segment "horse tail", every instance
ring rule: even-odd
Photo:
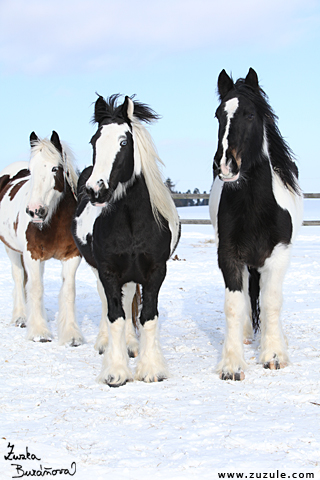
[[[132,303],[132,318],[133,324],[136,329],[138,329],[139,308],[140,307],[142,303],[141,292],[139,284],[136,285],[136,290]]]
[[[257,269],[253,268],[249,268],[249,293],[251,304],[252,320],[253,328],[255,332],[259,329],[260,318],[260,305],[259,301],[260,287],[260,274]]]

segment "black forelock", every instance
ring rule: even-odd
[[[95,105],[95,112],[92,119],[92,123],[99,123],[104,122],[109,123],[114,122],[119,123],[123,123],[123,121],[127,121],[127,117],[124,116],[123,109],[123,103],[119,104],[119,99],[123,96],[118,93],[104,99],[101,95],[97,94],[99,98]],[[135,95],[133,95],[130,97],[134,104],[134,116],[143,122],[150,123],[161,118],[158,114],[147,105],[137,101],[138,100],[134,100]]]

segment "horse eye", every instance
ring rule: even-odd
[[[249,120],[253,120],[254,116],[254,115],[255,114],[251,113],[247,115],[247,119]]]
[[[122,140],[124,141],[121,141],[120,145],[122,146],[126,146],[127,144],[127,140]]]
[[[55,166],[55,167],[52,168],[52,172],[56,172],[60,169],[59,168]]]

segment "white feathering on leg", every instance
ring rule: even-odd
[[[153,320],[147,321],[140,329],[141,334],[140,341],[140,353],[137,367],[135,377],[137,380],[141,380],[148,382],[160,381],[169,376],[168,369],[164,358],[162,352],[159,340],[158,317],[156,316]]]
[[[110,386],[117,387],[123,385],[128,381],[132,381],[132,374],[128,364],[129,360],[125,338],[125,320],[121,317],[112,323],[108,319],[109,333],[109,341],[103,360],[102,369],[97,381],[101,383],[106,383]]]

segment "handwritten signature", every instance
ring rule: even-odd
[[[62,475],[67,475],[74,476],[76,472],[76,462],[72,462],[70,468],[60,468],[44,467],[40,464],[38,468],[27,469],[21,465],[16,463],[11,463],[11,466],[15,467],[15,471],[16,475],[12,476],[12,478],[21,478],[25,476],[32,477],[30,476],[35,476],[39,477],[51,475],[53,476]],[[15,445],[9,442],[7,447],[8,449],[8,454],[4,456],[4,460],[9,461],[17,461],[36,460],[40,462],[41,458],[38,457],[33,453],[30,452],[27,446],[25,452],[21,453],[16,453],[14,449]]]

